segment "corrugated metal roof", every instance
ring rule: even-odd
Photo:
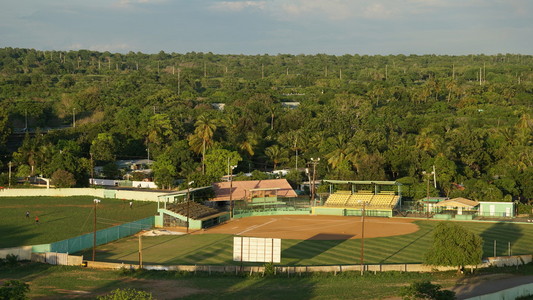
[[[455,198],[448,200],[442,201],[436,204],[434,205],[436,206],[451,207],[474,207],[480,204],[479,203],[478,201],[470,200],[465,198],[459,197],[460,198]]]
[[[268,180],[233,181],[231,195],[233,200],[240,200],[248,198],[251,192],[265,191],[271,191],[279,197],[297,197],[297,195],[286,179],[270,179]],[[230,182],[218,182],[213,184],[213,188],[216,196],[210,201],[228,201],[230,197]]]

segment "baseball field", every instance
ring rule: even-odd
[[[211,264],[215,265],[232,264],[232,244],[233,236],[269,237],[282,239],[282,265],[330,265],[359,263],[362,217],[317,216],[299,216],[268,216],[237,219],[209,229],[197,231],[188,235],[143,237],[143,259],[145,264]],[[0,198],[0,248],[54,242],[93,231],[94,206],[92,197],[71,197],[65,198],[43,197],[19,198]],[[431,242],[432,232],[439,221],[398,218],[367,218],[365,220],[364,243],[365,263],[420,263]],[[533,247],[533,224],[518,224],[506,222],[461,222],[462,225],[479,234],[484,240],[484,256],[516,254],[530,254]],[[152,202],[134,202],[133,208],[129,208],[129,201],[114,199],[102,199],[97,208],[97,228],[100,229],[155,215],[157,204]],[[138,262],[138,237],[128,237],[97,248],[97,260],[130,263]],[[35,216],[39,216],[39,223],[35,224]],[[31,216],[26,217],[27,210]]]
[[[282,265],[323,265],[356,264],[360,263],[361,229],[361,217],[313,216],[267,216],[238,219],[210,229],[197,231],[190,235],[143,237],[143,260],[145,264],[178,265],[210,264],[214,265],[235,264],[232,260],[232,240],[235,235],[246,236],[282,238]],[[439,221],[396,218],[365,218],[364,258],[366,264],[417,263],[423,261],[423,256],[431,243],[432,232]],[[484,256],[493,256],[496,243],[496,255],[518,254],[530,254],[533,246],[533,224],[526,224],[475,222],[461,222],[462,225],[481,235],[484,240]],[[138,237],[129,237],[97,248],[97,260],[115,262],[134,263],[138,262]]]
[[[94,197],[83,196],[79,197],[0,197],[0,244],[1,248],[40,244],[54,242],[88,233],[93,231],[94,215]],[[97,230],[152,216],[157,212],[157,203],[135,201],[130,209],[129,201],[117,199],[101,199],[97,206]],[[39,219],[39,223],[35,223],[35,216]],[[29,217],[26,217],[26,212],[29,212]]]

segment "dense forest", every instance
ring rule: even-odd
[[[89,51],[39,51],[31,49],[2,48],[0,52],[0,184],[7,185],[9,164],[17,178],[41,175],[68,185],[87,186],[93,165],[104,166],[105,176],[109,178],[121,177],[113,162],[118,159],[153,158],[153,178],[160,187],[175,188],[177,179],[194,180],[196,185],[209,184],[227,173],[228,162],[236,166],[235,173],[252,172],[256,178],[267,176],[263,172],[283,168],[293,170],[286,176],[292,184],[309,179],[305,171],[313,157],[322,159],[316,166],[318,179],[396,180],[408,185],[407,196],[417,199],[426,196],[426,183],[435,167],[437,188],[431,183],[430,195],[459,196],[486,201],[533,201],[533,56],[512,54],[455,56],[415,55],[368,56],[364,55],[220,55],[209,53],[169,53],[147,54],[131,52],[127,54]],[[8,142],[18,135],[22,141],[18,144]]]

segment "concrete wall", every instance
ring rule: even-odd
[[[527,284],[507,289],[493,293],[474,297],[465,300],[491,300],[512,299],[517,299],[518,297],[522,297],[529,296],[533,295],[533,283],[529,283],[531,284]]]
[[[31,261],[35,262],[51,264],[56,265],[60,265],[81,266],[83,263],[83,256],[78,256],[70,255],[66,253],[48,252],[41,253],[31,253]]]
[[[488,263],[492,266],[499,267],[510,266],[514,266],[526,264],[531,263],[533,260],[533,255],[520,255],[516,256],[512,256],[492,257],[488,257],[487,259]]]
[[[59,197],[82,196],[90,196],[100,198],[112,198],[133,200],[142,201],[152,201],[157,202],[159,196],[167,193],[160,192],[131,190],[95,189],[96,188],[77,188],[47,189],[33,188],[31,189],[6,189],[0,190],[0,197],[29,197],[36,196],[34,197],[42,196]]]
[[[32,246],[21,246],[23,247],[18,247],[6,248],[0,249],[0,258],[4,259],[9,255],[14,255],[18,256],[18,260],[31,260]]]
[[[255,216],[259,216],[278,215],[309,215],[311,211],[305,210],[277,210],[273,211],[250,211],[242,213],[235,214],[234,217],[236,219]]]
[[[347,216],[361,216],[361,209],[351,208],[347,208],[325,207],[312,207],[312,214],[317,215],[326,215]],[[392,210],[367,209],[365,212],[365,216],[386,217],[392,217]]]
[[[264,272],[264,266],[247,266],[231,265],[221,266],[199,265],[144,265],[143,268],[149,270],[182,271],[196,272],[197,271],[206,272],[239,273],[237,272],[256,273],[260,273]],[[364,271],[369,272],[385,272],[389,271],[410,272],[428,272],[458,270],[456,267],[428,266],[421,264],[377,264],[373,265],[364,265]],[[348,271],[352,271],[361,272],[361,265],[332,265],[330,266],[274,266],[275,272],[280,273],[295,274],[313,272],[321,272],[338,273]],[[88,262],[87,266],[92,268],[107,269],[114,269],[127,268],[138,269],[139,265],[127,265],[120,263],[92,262]],[[533,255],[521,255],[523,256],[503,257],[497,257],[493,260],[508,260],[508,263],[514,263],[518,265],[530,263]],[[475,266],[467,266],[466,269],[469,270],[494,266],[498,266],[488,262]]]

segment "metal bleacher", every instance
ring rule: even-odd
[[[363,206],[363,204],[369,208],[384,209],[390,209],[396,206],[398,202],[400,197],[394,194],[394,192],[381,192],[377,194],[374,194],[370,191],[359,191],[353,194],[348,194],[343,191],[340,193],[337,192],[330,195],[326,201],[324,206],[335,207],[350,207],[359,208]]]
[[[330,194],[325,204],[327,206],[337,207],[341,207],[345,206],[346,202],[348,201],[351,196],[350,194],[340,193],[333,193],[335,194]]]

